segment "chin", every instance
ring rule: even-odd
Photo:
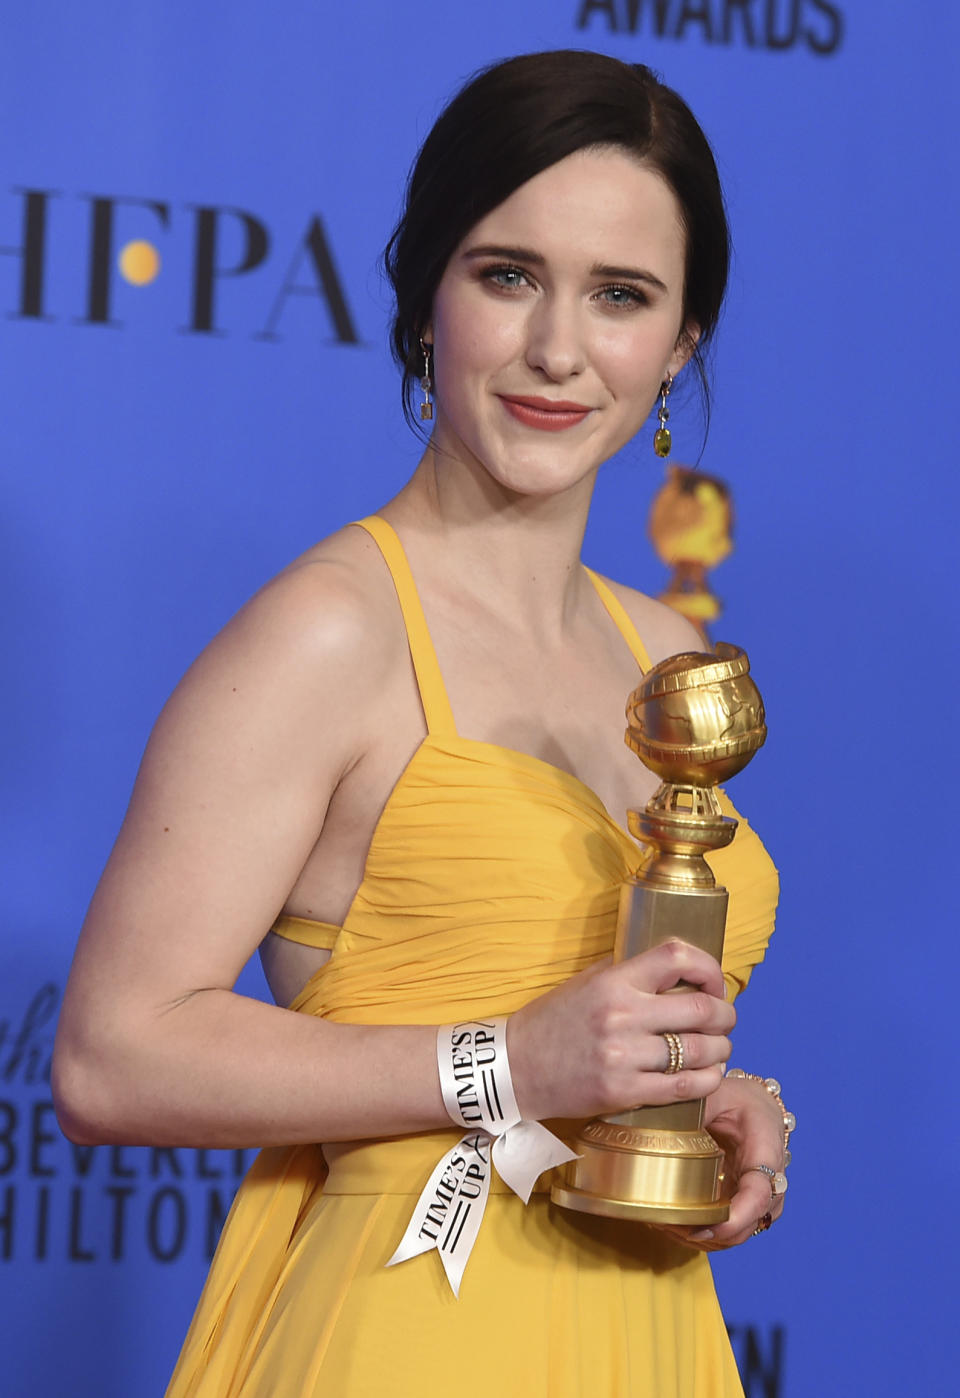
[[[561,471],[547,466],[519,470],[515,468],[501,471],[488,469],[488,472],[499,485],[515,494],[535,498],[546,498],[559,495],[583,485],[586,480],[591,483],[598,467],[592,465],[578,472]]]
[[[595,452],[562,450],[552,443],[546,449],[542,448],[528,455],[501,448],[483,456],[481,447],[476,456],[487,472],[498,484],[518,494],[546,497],[563,493],[593,479],[601,463]]]
[[[500,487],[516,495],[543,498],[562,494],[586,482],[591,483],[603,460],[617,449],[616,443],[602,455],[596,442],[575,444],[558,440],[559,434],[543,434],[544,441],[521,442],[505,440],[496,433],[462,436],[448,431],[442,433],[439,443],[435,432],[434,440],[440,452],[474,470],[478,467]]]

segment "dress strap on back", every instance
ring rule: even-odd
[[[622,635],[642,671],[650,670],[652,662],[645,646],[635,626],[624,607],[606,583],[592,570],[592,569],[583,565],[607,611]]]
[[[456,736],[456,726],[437,658],[415,583],[400,539],[390,524],[379,516],[371,516],[355,523],[374,539],[392,576],[401,608],[427,726],[429,734]]]

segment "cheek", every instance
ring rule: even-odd
[[[612,331],[599,335],[594,343],[594,358],[596,366],[614,396],[634,398],[637,411],[645,414],[659,389],[665,367],[673,350],[673,339],[670,334],[653,335],[638,331],[634,334]]]
[[[444,381],[444,368],[448,386],[453,387],[451,376],[492,372],[515,357],[523,340],[521,316],[507,314],[504,307],[487,296],[452,296],[448,298],[438,295],[435,305],[433,322],[438,385]]]

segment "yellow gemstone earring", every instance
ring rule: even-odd
[[[430,373],[430,347],[421,338],[420,343],[424,358],[424,373],[420,380],[420,386],[424,394],[424,399],[420,406],[420,415],[422,420],[432,420],[434,415],[432,402],[430,396],[433,385]]]
[[[661,458],[666,458],[670,455],[672,440],[670,431],[667,425],[670,415],[667,405],[667,400],[673,384],[673,376],[668,372],[660,387],[661,401],[657,413],[659,427],[655,432],[653,442],[656,455]]]

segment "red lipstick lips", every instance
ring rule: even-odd
[[[546,431],[563,431],[580,423],[593,410],[588,406],[566,400],[554,400],[537,396],[517,395],[499,395],[507,411],[517,420],[527,426]]]

